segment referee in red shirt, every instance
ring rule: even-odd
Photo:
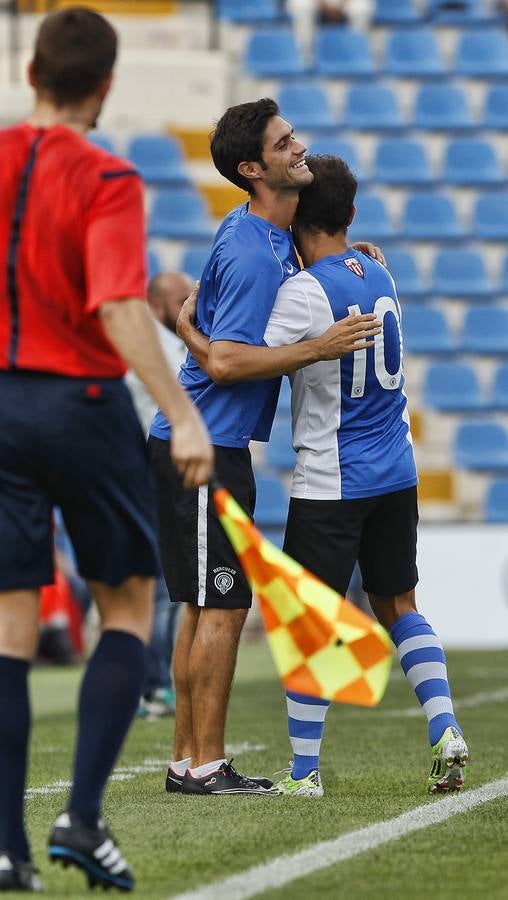
[[[169,369],[144,299],[146,278],[142,182],[133,167],[87,142],[83,134],[94,126],[111,84],[117,41],[109,22],[90,10],[78,8],[53,13],[42,22],[28,76],[37,98],[31,120],[0,132],[0,856],[0,890],[40,890],[24,827],[23,807],[30,714],[27,684],[29,666],[38,640],[38,588],[53,581],[52,506],[59,505],[76,551],[80,573],[89,580],[101,615],[103,633],[87,667],[80,693],[75,767],[68,806],[55,823],[49,841],[49,857],[82,867],[90,882],[131,890],[134,878],[100,817],[101,796],[139,701],[144,675],[144,645],[150,633],[153,578],[158,573],[154,497],[143,436],[122,378],[127,364],[138,374],[173,424],[172,456],[190,488],[208,482],[213,457],[204,425]]]

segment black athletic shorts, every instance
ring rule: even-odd
[[[80,573],[83,577],[116,586],[131,576],[156,576],[159,572],[155,492],[145,441],[127,388],[122,379],[73,378],[34,372],[0,372],[0,591],[34,589],[54,581],[52,509],[60,506],[66,527],[75,550]]]
[[[314,500],[291,498],[283,550],[343,596],[347,591],[355,563],[359,562],[364,589],[367,593],[388,597],[405,593],[413,589],[418,581],[416,556],[418,511],[416,487],[374,497],[348,500]]]
[[[150,435],[149,447],[157,488],[159,515],[160,553],[165,578],[171,600],[188,602],[201,607],[232,609],[249,609],[252,602],[252,592],[231,544],[218,518],[214,503],[208,486],[190,490],[184,488],[181,477],[171,460],[168,443]],[[218,479],[230,492],[248,514],[253,516],[256,493],[249,448],[230,448],[215,446],[215,469]]]

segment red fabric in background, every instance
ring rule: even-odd
[[[82,626],[82,615],[80,606],[73,593],[67,579],[63,573],[57,569],[54,584],[42,588],[40,594],[40,622],[42,626],[47,625],[57,616],[61,620],[65,619],[69,630],[74,651],[81,656],[84,651],[84,644]]]

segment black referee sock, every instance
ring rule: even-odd
[[[68,808],[76,813],[85,825],[94,828],[99,817],[103,791],[139,703],[145,675],[145,650],[142,641],[133,635],[123,631],[107,630],[103,634],[88,664],[81,688],[78,712],[78,735],[73,784]]]
[[[27,862],[30,858],[29,846],[24,826],[24,814],[23,810],[30,726],[30,706],[28,690],[29,662],[19,659],[0,655],[0,852],[7,851]]]

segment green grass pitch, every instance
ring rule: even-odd
[[[108,788],[105,810],[109,822],[137,876],[137,894],[148,900],[161,900],[355,829],[396,816],[423,803],[440,803],[440,799],[427,797],[425,790],[430,758],[424,718],[398,715],[417,703],[396,662],[385,698],[376,711],[337,705],[328,714],[322,757],[324,799],[209,798],[170,796],[164,790],[165,770],[173,725],[172,720],[136,721],[117,766],[121,768],[143,767],[149,759],[155,770],[118,773],[127,779],[114,781]],[[272,891],[258,895],[271,900],[309,900],[340,897],[349,900],[424,900],[506,900],[508,896],[508,801],[505,797]],[[230,745],[248,744],[255,749],[237,751],[234,763],[245,773],[267,775],[287,765],[289,755],[283,694],[264,643],[242,645],[226,736]],[[508,774],[508,706],[487,696],[508,686],[506,652],[449,652],[448,657],[450,677],[456,700],[487,695],[457,712],[472,753],[466,788],[475,788]],[[75,732],[74,704],[80,671],[35,670],[31,679],[34,716],[29,787],[33,789],[68,780]],[[65,789],[52,793],[32,793],[27,802],[27,817],[36,860],[51,897],[81,898],[90,896],[80,872],[49,865],[44,851],[49,825],[65,803]]]

